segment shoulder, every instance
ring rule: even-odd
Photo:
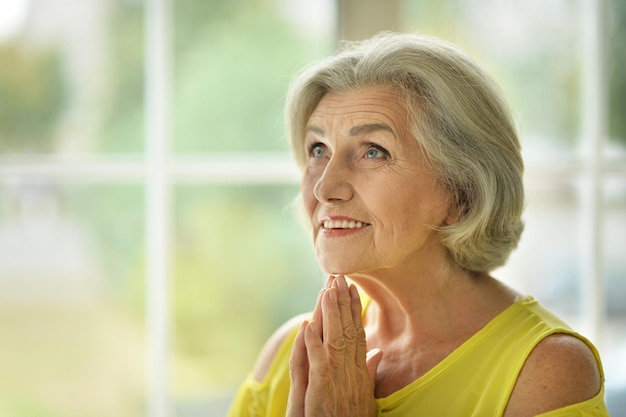
[[[252,373],[255,380],[262,381],[266,375],[278,351],[285,340],[299,324],[311,315],[311,313],[306,313],[294,317],[287,321],[274,332],[267,341],[262,349],[256,362]]]
[[[598,362],[590,347],[582,340],[570,334],[553,334],[542,340],[533,350],[527,359],[519,375],[505,412],[504,417],[521,417],[534,415],[591,399],[600,391],[602,380]]]

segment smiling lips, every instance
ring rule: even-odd
[[[322,224],[324,229],[358,229],[369,225],[370,224],[359,221],[343,219],[338,220],[324,220]]]

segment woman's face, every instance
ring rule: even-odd
[[[301,186],[306,213],[311,223],[315,250],[322,269],[329,274],[345,274],[366,273],[381,269],[420,267],[423,262],[436,262],[445,253],[432,226],[442,226],[448,217],[450,196],[439,183],[426,162],[425,157],[416,139],[410,132],[407,113],[395,90],[387,87],[371,87],[348,93],[329,93],[325,95],[311,116],[306,127],[305,146],[307,161]]]

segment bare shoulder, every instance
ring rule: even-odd
[[[527,359],[521,371],[504,414],[505,417],[520,417],[531,416],[591,399],[599,392],[602,383],[600,371],[595,357],[591,349],[585,342],[574,336],[566,334],[554,334],[547,337],[536,346]]]
[[[262,381],[267,373],[279,349],[286,338],[300,323],[311,315],[311,313],[306,313],[294,317],[287,321],[274,332],[267,341],[261,351],[253,370],[253,376],[258,381]]]

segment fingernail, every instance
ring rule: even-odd
[[[374,348],[372,349],[366,353],[366,360],[369,359],[375,355],[380,352],[380,349],[376,348]]]
[[[311,333],[316,334],[317,332],[316,326],[313,321],[312,321],[308,323],[308,328]]]
[[[337,302],[337,295],[336,290],[329,290],[329,296],[332,302]]]
[[[330,288],[333,284],[336,278],[336,276],[334,275],[329,275],[328,279],[327,280],[325,288]]]
[[[337,278],[334,276],[333,276],[329,284],[328,288],[335,288],[337,285]]]

